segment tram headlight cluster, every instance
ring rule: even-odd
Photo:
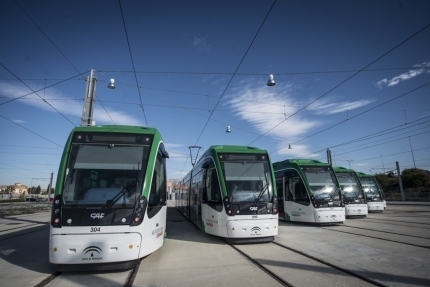
[[[317,208],[318,208],[318,203],[317,205],[316,200],[314,196],[312,194],[311,199],[311,201],[314,207]]]
[[[54,199],[52,206],[51,217],[51,223],[52,227],[54,227],[58,228],[62,227],[61,220],[61,195],[57,195]]]
[[[142,196],[141,195],[137,202],[133,215],[133,219],[131,223],[129,224],[132,226],[136,226],[141,224],[143,220],[144,215],[146,210],[147,205],[147,201],[146,197]]]
[[[227,195],[223,200],[225,209],[227,214],[227,215],[232,216],[234,215],[233,212],[232,206],[231,206],[229,197]]]
[[[273,197],[273,203],[272,210],[272,214],[275,215],[278,213],[278,199],[277,197]]]

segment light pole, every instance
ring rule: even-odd
[[[95,100],[96,85],[97,79],[94,74],[95,70],[91,69],[90,74],[90,76],[86,78],[86,83],[87,81],[85,92],[84,102],[81,121],[81,126],[91,126],[96,124],[93,120],[93,112],[94,108]]]
[[[351,169],[351,162],[354,160],[347,160],[349,164],[349,168]]]
[[[384,175],[385,173],[385,168],[382,154],[380,154],[382,161],[383,169]]]
[[[411,145],[410,136],[408,138],[409,140],[411,152],[413,160],[414,166],[415,169],[416,167],[415,161],[414,157],[413,150]]]

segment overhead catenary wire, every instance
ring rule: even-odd
[[[145,123],[148,127],[148,123],[147,121],[142,99],[141,92],[140,90],[135,67],[132,53],[131,49],[125,21],[122,7],[121,2],[121,0],[118,0],[121,14],[123,25],[127,42],[127,44],[132,65],[137,88],[139,96],[140,102],[140,107],[142,111],[144,116]]]
[[[428,24],[400,43],[371,62],[356,72],[352,75],[348,77],[323,94],[293,113],[287,117],[282,121],[278,124],[273,127],[248,144],[249,145],[256,141],[266,134],[274,129],[284,122],[309,106],[315,102],[322,98],[342,85],[375,63],[408,41],[429,27],[430,27],[430,24]]]
[[[16,3],[16,4],[23,12],[33,23],[46,38],[66,60],[75,70],[76,71],[85,79],[80,72],[76,67],[68,58],[59,48],[44,31],[32,18],[23,8],[16,0],[13,1]],[[103,105],[101,102],[101,104],[102,106],[105,111],[113,123],[115,124],[115,123],[106,109]]]
[[[344,120],[324,129],[310,135],[294,142],[294,143],[291,144],[296,144],[304,140],[314,136],[330,129],[346,122],[350,120],[358,117],[368,112],[388,103],[398,99],[406,95],[416,91],[429,85],[430,85],[430,82],[409,91],[391,99],[384,102],[371,108],[364,111],[354,116]],[[289,146],[285,146],[280,148],[279,148],[269,153],[272,153],[288,147]]]
[[[118,70],[104,71],[104,70],[100,72],[113,73],[127,73],[150,74],[168,74],[191,75],[231,75],[235,73],[229,72],[204,72],[182,71],[136,71]],[[298,75],[321,74],[348,73],[353,73],[361,70],[353,69],[355,70],[343,70],[321,71],[316,71],[294,72],[274,72],[274,74],[279,75]],[[403,70],[426,69],[430,69],[430,67],[424,66],[414,66],[412,67],[406,67],[384,68],[366,69],[361,72],[365,72],[386,71],[395,70]],[[267,76],[268,73],[240,73],[238,72],[234,75],[239,76]]]
[[[260,31],[269,15],[273,8],[276,2],[276,0],[274,0],[270,8],[257,31],[249,46],[248,47],[239,63],[226,86],[223,91],[222,95],[221,96],[210,113],[210,115],[203,128],[197,140],[195,144],[196,146],[206,128],[212,116],[215,111],[221,100],[224,96],[234,77],[241,65],[248,53],[252,46]]]
[[[428,121],[422,123],[418,123],[414,124],[413,123],[424,120],[428,118],[430,118],[430,116],[428,116],[411,122],[387,129],[381,130],[383,131],[378,131],[349,141],[328,147],[328,148],[332,149],[338,147],[351,144],[362,141],[371,139],[372,138],[381,136],[392,133],[397,132],[401,130],[408,129],[418,125],[421,125],[427,123]],[[326,150],[326,148],[315,151],[311,154],[315,154]]]
[[[43,139],[52,143],[62,148],[64,147],[48,139],[33,131],[13,121],[7,118],[2,115],[0,115],[0,117],[1,117],[6,120],[32,133],[39,137],[43,138]]]
[[[23,99],[28,96],[36,93],[46,89],[60,84],[73,79],[80,76],[85,73],[87,73],[90,71],[85,71],[87,72],[81,73],[79,74],[69,78],[62,80],[61,81],[45,87],[34,91],[33,89],[32,92],[15,98],[9,100],[2,103],[0,103],[0,105],[8,104],[9,103],[18,100]],[[14,79],[22,82],[23,80],[17,77]],[[50,100],[52,99],[47,99]],[[82,100],[81,98],[80,100]]]
[[[32,91],[47,104],[59,114],[73,125],[76,126],[73,122],[64,115],[53,106],[45,99],[42,97],[29,86],[23,81],[20,82],[26,86],[26,87]],[[1,63],[0,64],[4,69],[5,69],[11,74],[18,79],[20,78],[17,76],[5,66]]]

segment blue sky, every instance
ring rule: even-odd
[[[430,34],[429,1],[210,1],[43,1],[5,0],[0,3],[1,44],[0,49],[0,185],[17,183],[46,187],[51,171],[55,180],[63,146],[72,128],[80,125],[86,77],[93,68],[98,79],[94,117],[96,124],[124,124],[156,127],[162,134],[170,157],[167,170],[169,179],[182,178],[191,168],[189,146],[201,146],[200,155],[210,146],[216,144],[250,145],[267,150],[273,162],[293,158],[312,158],[326,162],[326,149],[330,147],[334,164],[369,173],[393,170],[397,161],[402,169],[416,167],[430,170]],[[276,84],[273,88],[266,85],[269,74],[273,74]],[[115,78],[116,90],[106,89],[110,78]],[[231,133],[226,133],[227,126],[231,127]],[[138,106],[142,98],[143,110]]]

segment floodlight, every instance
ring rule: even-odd
[[[114,86],[115,80],[114,79],[110,79],[110,83],[108,84],[108,88],[111,89],[115,89],[115,84]]]
[[[274,78],[272,74],[270,74],[269,77],[269,79],[267,83],[267,86],[275,86],[276,84],[274,80]]]

